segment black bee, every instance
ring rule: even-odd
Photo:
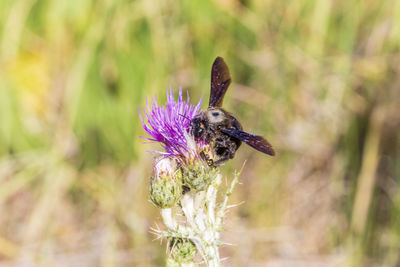
[[[217,159],[210,159],[204,152],[202,155],[208,163],[210,165],[216,166],[234,157],[235,153],[240,146],[242,141],[259,151],[274,157],[275,153],[269,142],[262,137],[244,132],[242,126],[238,120],[230,113],[221,108],[224,96],[231,82],[229,70],[222,57],[217,57],[213,64],[211,74],[211,90],[208,109],[202,112],[191,121],[190,133],[198,140],[203,139],[211,146]]]

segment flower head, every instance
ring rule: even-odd
[[[194,242],[189,239],[185,238],[171,238],[169,241],[168,248],[170,251],[170,255],[172,259],[176,262],[180,264],[192,261],[194,258],[196,254],[197,250],[197,248]]]
[[[180,168],[177,168],[177,164],[174,158],[164,157],[157,160],[155,164],[152,176],[150,182],[150,199],[153,204],[162,209],[166,208],[170,208],[174,206],[180,199],[182,194],[182,172]]]
[[[159,106],[155,97],[154,97],[150,106],[147,102],[147,110],[144,110],[144,117],[140,116],[143,128],[151,136],[150,138],[142,137],[144,139],[154,142],[160,142],[165,150],[166,152],[152,151],[161,154],[163,154],[168,157],[177,156],[193,157],[197,155],[195,141],[189,134],[191,121],[199,112],[202,101],[201,99],[196,106],[189,103],[189,94],[188,92],[186,101],[183,100],[182,89],[180,88],[177,102],[175,101],[172,90],[167,91],[167,102],[165,106]]]

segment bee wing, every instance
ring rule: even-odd
[[[224,133],[228,135],[236,138],[257,150],[266,154],[273,156],[275,155],[275,152],[271,145],[267,140],[260,136],[250,134],[233,128],[228,128],[220,130]]]
[[[222,57],[217,57],[214,62],[212,67],[211,76],[211,89],[209,103],[209,107],[221,107],[222,105],[224,96],[231,82],[231,79],[228,67]]]

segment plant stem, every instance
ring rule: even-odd
[[[227,190],[222,203],[217,204],[217,198],[218,190],[222,181],[222,176],[217,172],[211,183],[205,191],[198,191],[192,190],[184,194],[180,202],[181,209],[186,219],[186,223],[179,223],[171,209],[163,209],[161,213],[164,223],[168,228],[168,232],[159,231],[160,236],[171,238],[172,237],[190,238],[195,244],[203,259],[208,266],[217,267],[221,266],[220,256],[218,247],[220,244],[220,232],[223,219],[227,205],[228,199],[238,181],[240,172],[235,174],[230,186]],[[168,259],[167,266],[193,266],[194,262],[182,263],[178,263],[179,265],[173,265],[177,263],[172,259]]]

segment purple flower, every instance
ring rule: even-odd
[[[194,142],[193,138],[189,134],[191,121],[199,112],[202,101],[201,98],[196,106],[189,103],[189,93],[187,93],[187,100],[183,102],[182,89],[180,87],[178,101],[175,102],[172,90],[167,91],[167,102],[165,106],[159,106],[155,96],[152,100],[151,107],[147,101],[147,111],[144,109],[144,117],[140,116],[143,129],[151,136],[150,138],[142,137],[141,138],[154,142],[160,142],[165,150],[165,152],[153,151],[153,152],[169,156],[174,156],[195,157],[197,153],[195,147],[193,146]]]

